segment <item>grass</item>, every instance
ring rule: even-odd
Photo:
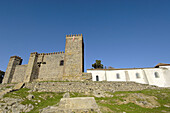
[[[106,92],[114,96],[112,97],[95,97],[95,99],[100,108],[103,113],[112,113],[112,112],[116,113],[120,113],[124,112],[129,113],[159,113],[164,111],[169,112],[170,112],[170,107],[166,107],[163,105],[167,105],[170,106],[170,89],[151,89],[153,90],[146,89],[148,90],[136,91],[121,91],[112,93],[108,92]],[[17,98],[21,98],[25,101],[22,102],[22,104],[32,104],[34,107],[34,109],[28,113],[38,113],[40,109],[44,108],[48,106],[56,105],[59,102],[63,95],[63,93],[44,92],[34,92],[28,93],[29,89],[23,88],[21,90],[9,93],[3,96],[6,97]],[[117,100],[122,101],[124,101],[124,98],[133,93],[138,93],[143,94],[147,96],[152,96],[156,97],[158,102],[159,102],[160,106],[156,108],[145,108],[140,106],[133,103],[123,104],[119,104],[118,105]],[[94,97],[92,94],[86,95],[82,93],[70,93],[70,97]],[[26,97],[30,94],[32,94],[36,97],[31,100],[28,100]],[[136,100],[139,101],[141,100]],[[40,101],[42,102],[37,102]]]
[[[39,113],[39,110],[48,106],[51,106],[57,104],[59,102],[63,95],[63,93],[46,92],[35,92],[29,93],[28,91],[30,90],[26,88],[24,88],[22,89],[21,90],[9,93],[8,92],[5,96],[4,94],[4,98],[7,97],[16,98],[20,98],[24,100],[23,102],[22,100],[21,104],[25,105],[28,104],[32,104],[34,107],[35,108],[28,113]],[[26,97],[30,94],[34,95],[35,98],[31,99],[33,100],[28,100]],[[41,102],[38,102],[39,101]]]
[[[121,112],[132,113],[159,113],[163,111],[165,111],[170,112],[170,108],[163,106],[165,105],[169,105],[170,107],[170,89],[161,89],[159,90],[150,90],[134,91],[121,91],[113,93],[112,92],[113,97],[97,98],[97,97],[95,98],[97,103],[98,103],[99,106],[103,107],[108,108],[114,112],[119,113],[119,112],[123,113]],[[147,108],[141,107],[133,103],[124,104],[118,105],[116,102],[116,100],[118,100],[122,101],[124,97],[125,97],[130,94],[132,93],[140,93],[144,94],[148,96],[154,96],[158,99],[157,100],[161,106],[156,108]],[[120,96],[120,94],[123,94],[123,96]],[[100,101],[103,100],[104,100],[104,102]],[[111,94],[110,92],[109,94]],[[105,112],[104,110],[103,112]]]

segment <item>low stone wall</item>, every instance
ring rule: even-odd
[[[133,82],[94,82],[90,81],[92,82],[39,82],[27,83],[26,82],[25,87],[34,90],[32,91],[47,92],[74,92],[83,93],[96,91],[98,90],[107,92],[122,91],[134,91],[148,89],[159,89],[159,87],[142,84],[140,84]]]

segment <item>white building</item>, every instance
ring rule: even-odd
[[[87,73],[92,73],[92,80],[95,81],[133,81],[139,83],[153,85],[161,87],[170,87],[170,64],[165,64],[159,63],[159,64],[152,68],[130,68],[114,69],[87,69]]]

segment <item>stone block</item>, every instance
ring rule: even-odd
[[[25,84],[26,83],[20,83],[16,84],[13,88],[13,90],[18,90],[22,88]]]
[[[61,99],[59,104],[59,108],[66,109],[98,109],[98,105],[97,105],[95,100],[94,97],[77,97],[75,98],[63,98]]]

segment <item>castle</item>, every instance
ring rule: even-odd
[[[65,52],[42,53],[39,53],[35,52],[30,54],[29,62],[25,65],[21,65],[22,63],[22,58],[17,56],[11,56],[6,70],[4,78],[2,83],[16,83],[23,82],[42,81],[61,81],[65,80],[72,81],[80,81],[85,79],[87,78],[83,76],[84,68],[84,47],[83,38],[82,34],[78,34],[74,35],[66,35],[66,37]],[[87,75],[89,74],[84,74]]]

